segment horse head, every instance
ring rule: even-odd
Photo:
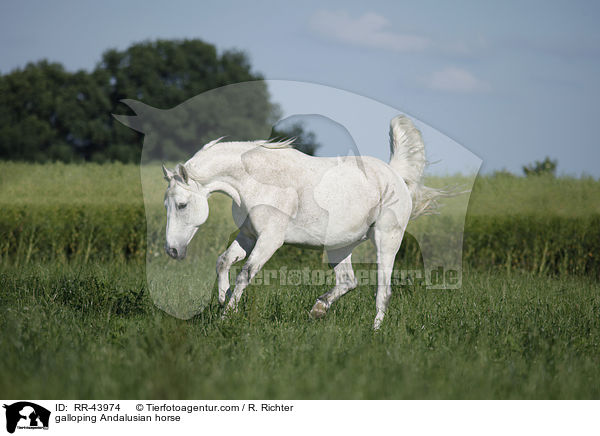
[[[164,198],[164,203],[167,213],[166,238],[165,249],[166,253],[173,258],[181,260],[186,256],[187,247],[195,234],[199,226],[207,220],[209,212],[208,201],[208,190],[198,183],[190,178],[184,164],[178,164],[174,170],[169,170],[163,165],[162,167],[165,179],[169,183]]]

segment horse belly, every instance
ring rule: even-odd
[[[306,245],[332,247],[342,247],[364,239],[370,227],[375,220],[380,208],[380,194],[376,184],[366,178],[365,173],[355,166],[340,165],[327,172],[316,185],[302,193],[297,214],[290,222],[286,236],[286,242]]]

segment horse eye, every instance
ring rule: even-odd
[[[180,210],[181,210],[187,207],[187,203],[180,203],[178,204],[177,205],[177,209]]]

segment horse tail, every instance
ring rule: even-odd
[[[413,205],[411,219],[424,215],[436,213],[438,206],[437,199],[449,196],[448,192],[430,187],[426,187],[423,183],[423,175],[427,162],[425,155],[425,146],[420,132],[409,118],[403,115],[398,115],[390,121],[390,146],[391,156],[389,164],[393,169],[406,183],[411,195]]]

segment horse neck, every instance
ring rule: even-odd
[[[217,145],[215,149],[200,153],[190,160],[186,165],[191,167],[196,175],[194,179],[210,192],[220,192],[230,197],[239,206],[242,201],[241,195],[244,171],[241,163],[239,150],[232,149],[229,147]]]

